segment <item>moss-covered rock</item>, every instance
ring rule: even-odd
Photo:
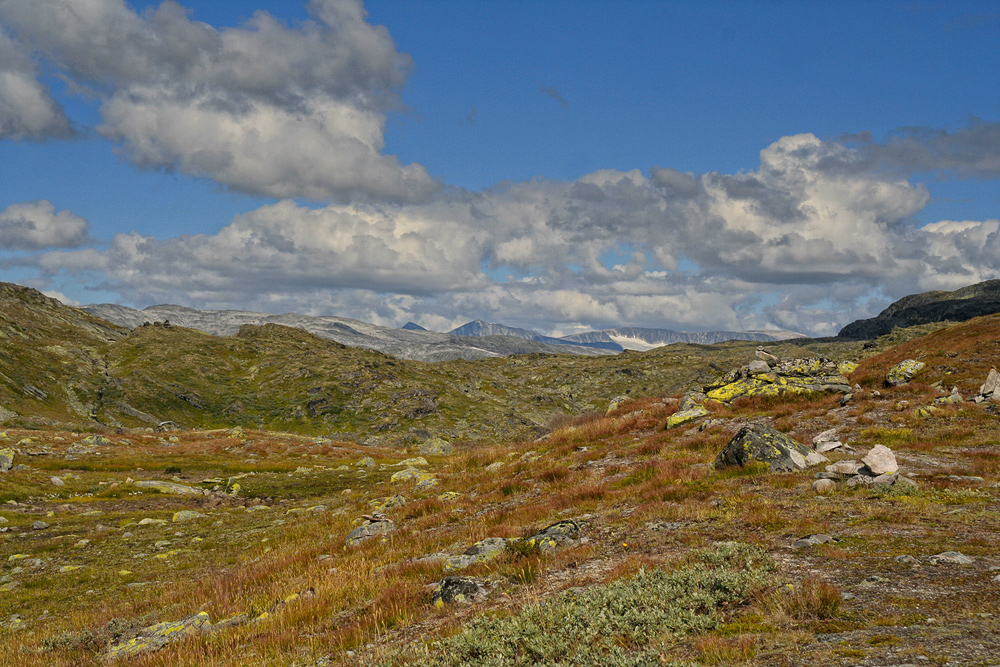
[[[665,430],[668,430],[702,417],[707,416],[709,412],[703,405],[697,405],[689,409],[679,411],[669,416],[666,421]]]
[[[159,623],[142,629],[137,636],[127,641],[111,646],[106,656],[110,659],[124,658],[158,650],[169,643],[191,635],[210,632],[212,628],[210,616],[207,612],[201,612],[192,616],[176,621]]]
[[[824,358],[786,360],[770,365],[770,372],[762,372],[762,369],[745,366],[730,372],[721,378],[705,387],[705,393],[708,400],[724,403],[729,403],[738,398],[745,396],[777,396],[787,393],[828,392],[849,393],[851,389],[849,382],[841,373],[837,363]]]

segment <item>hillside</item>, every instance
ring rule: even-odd
[[[992,665],[1000,651],[1000,549],[1000,444],[996,401],[969,402],[1000,355],[1000,315],[879,341],[848,377],[860,387],[850,396],[804,393],[705,404],[708,414],[685,426],[664,431],[663,424],[680,409],[680,393],[649,386],[649,376],[629,374],[624,385],[635,398],[614,408],[553,422],[542,437],[456,442],[451,454],[421,440],[406,450],[254,429],[107,433],[101,438],[58,430],[5,430],[0,445],[14,456],[0,491],[0,652],[25,667],[111,664],[318,667],[344,666],[607,665],[839,667],[843,665]],[[151,399],[182,379],[200,393],[187,399],[215,406],[213,377],[248,377],[280,401],[282,390],[334,359],[349,373],[366,368],[382,382],[404,382],[403,361],[317,341],[307,333],[268,324],[222,340],[181,328],[144,327],[108,354],[112,378],[165,366],[171,374],[147,391]],[[827,451],[837,465],[848,465],[879,444],[890,447],[900,470],[884,484],[850,484],[832,473],[823,494],[813,489],[820,466],[781,474],[759,464],[719,469],[713,464],[725,444],[747,423],[766,423],[804,444],[830,428],[850,450]],[[454,363],[455,367],[496,366],[515,376],[544,378],[549,358],[530,356],[508,370],[500,359]],[[682,346],[692,359],[723,349],[738,366],[754,358],[755,345],[733,343],[709,348]],[[911,382],[890,388],[883,381],[888,370],[905,358],[926,364]],[[776,350],[789,359],[808,349],[844,350],[842,342],[813,341]],[[570,386],[595,371],[578,368],[562,378]],[[648,353],[623,355],[625,359],[670,359]],[[442,413],[460,395],[440,395]],[[607,360],[560,357],[576,364]]]
[[[8,359],[22,360],[9,370],[10,383],[0,387],[0,404],[15,414],[4,413],[7,425],[30,425],[41,417],[86,428],[144,429],[170,420],[185,428],[241,427],[278,430],[401,446],[433,436],[476,442],[538,437],[552,421],[605,409],[611,397],[676,392],[717,377],[751,354],[757,343],[736,341],[712,346],[677,344],[641,353],[594,356],[532,354],[430,363],[400,359],[367,349],[346,346],[303,331],[272,323],[241,326],[234,336],[213,335],[171,323],[136,327],[130,332],[29,290],[11,289],[5,314],[25,335],[7,340]],[[857,356],[860,342],[798,339],[773,344],[774,352],[791,356],[825,355],[837,359]],[[46,396],[28,394],[25,387],[38,387]],[[481,346],[494,339],[475,338]],[[75,363],[66,362],[65,354],[74,355]]]
[[[893,328],[903,328],[929,323],[950,321],[962,322],[972,318],[1000,312],[1000,280],[991,280],[968,286],[952,292],[934,291],[908,296],[896,301],[874,318],[858,320],[847,325],[839,333],[837,337],[851,339],[870,339],[890,333]]]

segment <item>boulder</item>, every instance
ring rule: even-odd
[[[348,546],[355,546],[372,537],[379,536],[383,536],[381,541],[387,541],[388,538],[383,537],[395,530],[395,523],[385,518],[380,518],[375,520],[367,518],[365,523],[351,531],[345,541]]]
[[[1000,374],[995,367],[992,367],[988,374],[986,381],[979,389],[976,395],[972,400],[978,403],[987,400],[995,398],[1000,398],[1000,391],[997,390],[1000,388]]]
[[[797,540],[792,544],[793,548],[802,548],[827,543],[831,543],[835,541],[835,538],[826,534],[814,534]]]
[[[885,382],[887,386],[898,386],[910,382],[915,375],[925,367],[925,363],[912,359],[906,359],[896,364],[886,375]]]
[[[421,444],[419,448],[418,453],[423,456],[447,456],[454,453],[454,446],[449,442],[439,437],[434,437]]]
[[[15,456],[15,451],[10,448],[0,449],[0,472],[7,472],[12,468]]]
[[[716,458],[714,465],[719,469],[737,465],[742,466],[755,461],[767,463],[772,472],[800,470],[827,461],[826,457],[814,451],[783,433],[765,425],[752,424],[742,428],[723,449]]]
[[[818,479],[813,482],[812,487],[815,492],[819,494],[825,494],[832,493],[836,488],[835,482],[829,479]]]
[[[448,603],[468,603],[481,596],[487,591],[481,581],[470,577],[454,576],[445,576],[435,587],[432,594],[432,603],[436,607],[442,607]]]
[[[896,473],[899,469],[893,452],[887,447],[877,443],[861,460],[868,468],[874,476]]]
[[[443,571],[448,573],[464,569],[474,564],[491,560],[503,554],[506,550],[509,541],[507,538],[491,537],[480,541],[474,544],[462,554],[449,557],[443,562]]]
[[[111,646],[108,651],[107,657],[112,660],[120,658],[129,657],[158,650],[167,644],[191,635],[210,632],[212,628],[209,615],[206,611],[194,615],[178,621],[159,623],[142,629],[137,636],[127,641]]]
[[[184,522],[205,517],[206,515],[197,511],[187,510],[181,510],[174,513],[172,517],[172,522]]]
[[[930,556],[927,560],[933,564],[949,564],[968,565],[973,563],[974,559],[959,552],[953,551],[948,551]]]
[[[404,505],[406,503],[406,499],[401,495],[393,495],[395,496],[383,497],[369,501],[369,506],[376,510],[385,510]]]
[[[628,400],[631,400],[631,398],[627,396],[617,396],[611,400],[606,411],[606,414],[609,414],[617,409]]]
[[[537,546],[539,550],[545,552],[553,550],[559,547],[574,544],[580,537],[580,527],[578,523],[572,520],[564,520],[552,524],[525,540],[528,545]]]
[[[61,487],[65,486],[65,482],[60,478],[56,476],[52,476],[50,479],[51,484],[57,487]]]
[[[114,442],[108,438],[102,435],[97,435],[96,434],[87,436],[80,441],[81,444],[89,446],[110,446],[114,444]]]

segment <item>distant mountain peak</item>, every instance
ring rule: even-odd
[[[404,330],[417,331],[428,331],[427,329],[411,321],[400,327]]]

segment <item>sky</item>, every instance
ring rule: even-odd
[[[194,307],[350,317],[393,327],[411,321],[442,332],[477,318],[557,335],[618,326],[646,326],[690,331],[784,329],[822,337],[913,292],[953,289],[1000,276],[1000,10],[996,2],[747,1],[477,0],[189,0],[157,2],[113,0],[0,0],[0,279],[34,287],[69,304],[118,303],[135,307],[172,303]]]

